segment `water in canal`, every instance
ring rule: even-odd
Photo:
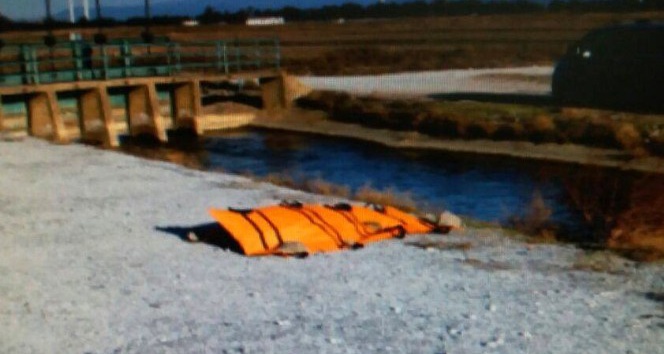
[[[178,162],[197,160],[190,164],[202,166],[207,169],[264,176],[270,174],[281,174],[301,179],[313,179],[318,178],[356,190],[368,185],[375,189],[383,190],[390,188],[398,192],[408,193],[419,203],[439,209],[446,209],[461,215],[488,222],[506,223],[512,217],[525,215],[530,211],[535,193],[539,194],[551,212],[550,220],[577,238],[592,231],[582,221],[582,214],[569,201],[570,174],[579,172],[580,167],[556,163],[433,151],[419,151],[391,149],[373,143],[314,135],[265,130],[242,130],[207,136],[181,155]]]
[[[587,241],[597,233],[596,226],[583,221],[583,214],[571,200],[570,189],[583,193],[582,197],[601,207],[604,199],[610,190],[606,180],[610,181],[611,188],[626,186],[636,180],[635,176],[621,172],[607,170],[609,178],[581,181],[576,177],[587,175],[581,167],[568,164],[469,154],[387,148],[377,144],[355,140],[269,130],[238,130],[214,135],[168,147],[141,149],[124,146],[130,153],[164,159],[199,168],[260,176],[279,174],[302,180],[320,178],[328,182],[346,186],[354,191],[368,185],[377,190],[389,189],[410,194],[419,204],[435,210],[445,209],[478,220],[504,224],[513,217],[526,215],[532,211],[533,198],[538,193],[552,213],[548,220],[576,241]]]
[[[524,210],[532,199],[534,191],[539,190],[545,200],[554,200],[561,193],[560,188],[554,183],[538,180],[536,172],[514,163],[492,162],[439,153],[405,152],[355,140],[296,134],[262,130],[209,138],[204,145],[209,154],[208,164],[232,172],[250,172],[260,177],[275,172],[303,178],[317,178],[356,189],[368,184],[379,190],[390,188],[398,191],[411,193],[415,199],[430,205],[442,207],[463,215],[489,221],[498,221]],[[568,217],[563,207],[556,211],[560,219]]]

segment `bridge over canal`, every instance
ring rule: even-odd
[[[179,43],[166,41],[147,43],[129,40],[120,40],[98,45],[81,40],[57,43],[50,46],[42,44],[8,44],[0,47],[0,133],[16,135],[26,134],[59,142],[67,142],[79,138],[88,141],[96,141],[108,146],[118,146],[119,135],[149,134],[166,142],[168,129],[190,129],[199,134],[214,127],[213,117],[203,116],[201,104],[201,88],[203,84],[241,84],[250,80],[260,84],[263,109],[276,109],[288,105],[284,75],[280,68],[280,51],[278,39],[255,39],[206,41]]]

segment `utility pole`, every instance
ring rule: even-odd
[[[151,15],[150,0],[145,0],[145,17],[148,22],[151,20]]]
[[[148,43],[152,43],[154,39],[154,35],[150,32],[151,14],[150,4],[150,0],[145,0],[145,29],[142,35],[144,42]]]
[[[100,0],[95,0],[96,10],[96,17],[97,21],[100,21],[101,19],[101,13]]]
[[[49,49],[49,58],[51,63],[50,67],[51,71],[55,71],[55,64],[53,60],[54,56],[54,46],[56,45],[57,41],[53,33],[53,24],[54,20],[52,16],[51,5],[51,0],[45,0],[46,4],[46,19],[47,35],[43,39],[44,43]]]
[[[68,0],[69,15],[70,21],[72,24],[75,23],[75,19],[74,6],[73,0]]]
[[[51,0],[45,0],[46,10],[46,20],[47,22],[51,22],[53,20],[51,12]]]
[[[100,0],[95,0],[96,12],[96,19],[98,27],[98,31],[94,36],[94,42],[99,45],[103,45],[107,42],[107,38],[106,36],[102,31],[102,18]]]
[[[88,0],[82,0],[83,2],[83,15],[85,19],[85,20],[89,20],[89,5]]]

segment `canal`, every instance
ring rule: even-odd
[[[270,130],[244,129],[208,135],[197,140],[171,144],[170,146],[144,148],[124,143],[124,149],[132,154],[169,160],[191,167],[262,177],[275,174],[298,180],[320,179],[356,191],[367,186],[377,190],[388,190],[409,195],[418,205],[430,210],[447,210],[476,220],[510,226],[516,220],[527,220],[533,211],[533,202],[546,209],[546,222],[566,238],[586,242],[594,241],[599,233],[597,220],[588,220],[588,203],[593,209],[618,200],[618,194],[607,199],[603,192],[612,193],[610,188],[622,193],[640,177],[631,173],[550,162],[434,151],[406,150],[389,148],[373,143],[347,139]]]

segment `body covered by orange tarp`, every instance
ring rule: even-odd
[[[308,254],[360,247],[368,243],[395,237],[401,237],[406,234],[427,233],[435,230],[435,225],[392,207],[367,207],[344,204],[340,206],[298,204],[284,204],[249,210],[229,210],[211,209],[210,214],[239,244],[246,255],[289,254],[286,246],[298,245],[300,253]]]

